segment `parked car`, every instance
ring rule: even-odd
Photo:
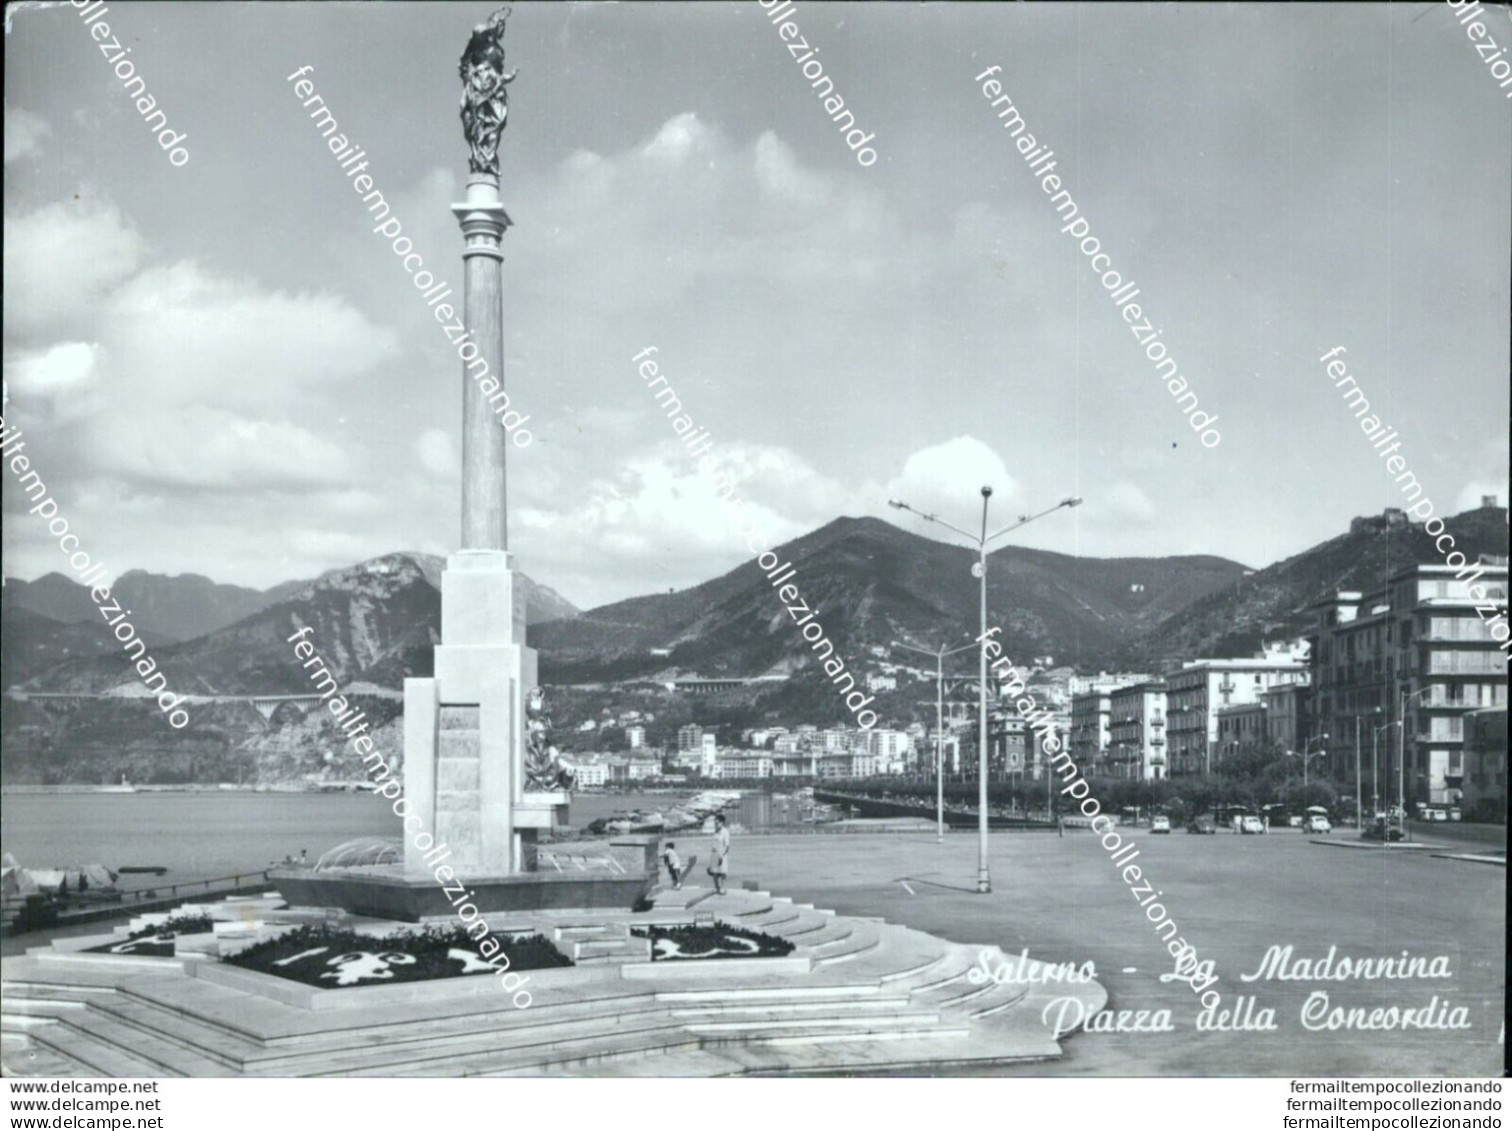
[[[1244,834],[1264,834],[1266,829],[1264,824],[1259,816],[1247,815],[1241,819],[1240,831]]]
[[[1164,815],[1156,815],[1151,818],[1151,824],[1150,831],[1152,835],[1158,833],[1169,834],[1171,831],[1171,825],[1169,817]]]
[[[1319,814],[1309,814],[1302,830],[1307,833],[1331,833],[1332,826],[1327,816]]]
[[[1186,827],[1187,834],[1216,835],[1216,824],[1211,814],[1200,814],[1192,818]]]
[[[1395,842],[1404,839],[1401,829],[1394,825],[1387,825],[1385,817],[1378,816],[1373,824],[1361,831],[1362,838],[1376,840]]]

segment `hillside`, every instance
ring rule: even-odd
[[[317,579],[284,583],[263,592],[215,583],[197,575],[165,576],[130,570],[111,588],[161,665],[189,680],[197,690],[237,693],[278,689],[264,684],[267,673],[252,673],[248,683],[239,675],[235,656],[221,656],[222,649],[244,647],[246,631],[258,632],[260,614],[288,605],[330,611],[344,586],[372,600],[347,606],[347,612],[376,628],[376,639],[386,639],[389,615],[410,628],[412,617],[428,618],[427,627],[439,627],[439,578],[445,560],[436,555],[393,554],[359,565],[328,571]],[[34,681],[35,688],[50,690],[102,690],[131,676],[104,626],[88,589],[57,572],[31,582],[7,581],[0,626],[3,630],[3,687]],[[529,624],[577,615],[576,608],[551,589],[517,574],[525,590]],[[360,643],[353,652],[359,671],[374,663],[370,676],[395,688],[402,682],[404,658],[395,667],[365,654]],[[350,643],[354,629],[336,614],[325,626],[343,625],[334,635]],[[370,583],[382,574],[393,583],[385,590]],[[406,593],[410,584],[418,584],[431,595]],[[38,680],[48,670],[65,662],[69,666]],[[204,623],[215,627],[184,635]],[[194,644],[181,649],[163,647],[175,643]]]
[[[97,626],[87,622],[67,623],[19,607],[0,618],[0,686],[8,687],[25,681],[58,664],[115,652],[120,646],[96,611]],[[141,636],[151,646],[167,642],[145,630]]]
[[[440,618],[439,580],[443,559],[431,555],[395,554],[324,574],[315,580],[275,588],[272,602],[232,624],[187,641],[167,643],[144,628],[141,635],[154,645],[153,655],[175,692],[221,694],[277,693],[304,690],[307,675],[293,662],[287,639],[296,626],[311,625],[321,653],[341,682],[361,680],[397,689],[406,675],[429,674]],[[63,626],[25,610],[11,611],[6,597],[6,687],[23,682],[38,690],[99,692],[136,679],[126,659],[107,633],[86,622]],[[555,592],[521,575],[530,617],[571,615],[577,611]],[[59,578],[85,595],[83,587]],[[54,583],[53,592],[68,593]]]
[[[574,620],[541,626],[532,636],[543,657],[543,677],[557,683],[629,677],[673,670],[710,675],[750,675],[788,671],[807,661],[810,651],[760,568],[750,561],[717,578],[681,592],[635,598],[590,610]],[[779,561],[794,563],[794,582],[841,653],[856,657],[869,646],[900,639],[926,644],[976,635],[978,618],[978,583],[970,571],[976,555],[970,550],[925,538],[873,518],[840,518],[778,549]],[[1216,557],[1086,559],[1010,546],[989,556],[988,621],[1005,629],[1015,655],[1053,653],[1061,663],[1096,663],[1194,598],[1233,583],[1245,567]],[[671,649],[670,656],[653,656],[651,649]]]
[[[248,616],[269,604],[268,596],[250,588],[218,584],[198,574],[164,575],[130,569],[111,584],[112,595],[124,609],[132,610],[132,622],[139,630],[163,641],[182,641],[211,632]],[[4,598],[8,608],[27,610],[64,623],[92,622],[100,616],[87,587],[56,571],[31,582],[7,579]]]
[[[1137,641],[1122,658],[1135,665],[1204,657],[1251,655],[1262,639],[1301,632],[1309,626],[1306,608],[1340,590],[1372,591],[1381,587],[1390,575],[1414,563],[1442,564],[1443,558],[1421,526],[1391,524],[1380,518],[1356,519],[1351,531],[1235,581],[1196,600],[1165,619]],[[1480,554],[1508,555],[1507,508],[1483,507],[1446,520],[1445,526],[1471,562]]]

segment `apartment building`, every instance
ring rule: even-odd
[[[1507,701],[1507,660],[1491,630],[1498,615],[1504,624],[1507,608],[1507,566],[1502,558],[1456,569],[1446,565],[1414,565],[1392,576],[1383,589],[1367,594],[1347,590],[1316,606],[1313,643],[1315,727],[1330,734],[1329,772],[1339,781],[1354,781],[1358,758],[1362,779],[1374,776],[1365,752],[1374,750],[1381,798],[1454,805],[1462,799],[1465,775],[1465,716],[1478,709],[1504,707]],[[1365,785],[1367,795],[1377,791],[1375,782]]]
[[[1215,772],[1215,757],[1219,753],[1218,712],[1226,707],[1261,702],[1268,689],[1283,683],[1300,681],[1307,671],[1307,664],[1297,659],[1206,659],[1188,662],[1165,677],[1167,696],[1167,729],[1170,775]]]
[[[1071,756],[1084,773],[1094,767],[1100,772],[1109,749],[1111,704],[1109,690],[1090,690],[1072,696],[1071,719],[1069,735]]]
[[[1302,672],[1296,680],[1278,683],[1267,689],[1262,700],[1265,707],[1267,739],[1282,750],[1302,751],[1312,738],[1320,738],[1323,731],[1314,732],[1311,726],[1311,672]],[[1321,740],[1311,746],[1313,752],[1325,746]]]
[[[1152,680],[1113,690],[1109,696],[1108,726],[1109,736],[1105,763],[1112,776],[1147,780],[1158,780],[1167,776],[1168,766],[1166,748],[1167,684],[1160,680]]]
[[[858,735],[858,747],[864,739],[864,750],[873,759],[877,773],[886,774],[902,773],[906,771],[913,744],[910,735],[902,731],[878,729],[873,729],[863,735]]]
[[[714,777],[722,779],[754,779],[771,777],[774,773],[774,760],[771,754],[760,751],[728,751],[717,761]]]
[[[1493,814],[1506,815],[1508,796],[1508,739],[1506,707],[1477,709],[1466,715],[1465,770],[1461,803],[1466,815],[1486,820]]]
[[[1225,768],[1241,751],[1258,749],[1270,745],[1267,722],[1268,708],[1264,699],[1256,702],[1221,708],[1218,713],[1217,749],[1214,754],[1213,767],[1216,772],[1223,773]]]

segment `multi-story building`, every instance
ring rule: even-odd
[[[1262,701],[1221,708],[1218,712],[1218,724],[1217,745],[1212,758],[1213,769],[1223,773],[1241,751],[1257,751],[1269,745],[1267,721],[1268,709],[1266,702]]]
[[[1508,796],[1508,746],[1507,709],[1502,707],[1473,710],[1466,715],[1465,766],[1460,803],[1466,815],[1478,820],[1506,818]]]
[[[842,728],[829,728],[820,733],[817,748],[825,753],[846,752],[850,750],[852,742],[852,732]]]
[[[725,779],[754,779],[772,777],[774,772],[774,760],[771,754],[760,751],[727,751],[717,762],[715,777]]]
[[[700,725],[690,723],[680,728],[678,732],[678,754],[693,753],[702,753],[704,730]]]
[[[1308,752],[1324,748],[1321,731],[1316,736],[1311,729],[1311,672],[1303,672],[1296,680],[1275,684],[1266,690],[1262,701],[1266,709],[1266,735],[1269,742],[1282,750],[1300,752],[1315,738],[1320,739]]]
[[[1109,749],[1110,735],[1110,695],[1108,690],[1089,690],[1073,696],[1072,701],[1070,733],[1070,752],[1074,761],[1086,773],[1094,768],[1100,772]]]
[[[592,788],[605,786],[609,779],[609,768],[607,764],[599,762],[585,762],[575,764],[576,782],[578,788]]]
[[[639,725],[632,725],[625,728],[625,735],[629,749],[634,750],[638,749],[645,745],[646,735],[646,727]]]
[[[1054,739],[1058,747],[1063,747],[1069,740],[1070,714],[1057,714],[1052,717],[1052,726],[1044,731],[1030,727],[1026,755],[1028,762],[1028,775],[1031,780],[1039,781],[1051,772],[1051,763],[1056,753],[1046,747],[1047,740]]]
[[[818,756],[814,751],[805,750],[789,755],[774,755],[774,776],[783,777],[813,777],[818,775]]]
[[[1090,692],[1110,692],[1118,688],[1151,681],[1157,677],[1150,673],[1113,673],[1101,672],[1096,675],[1070,675],[1067,685],[1068,694],[1073,697]]]
[[[1162,680],[1152,680],[1113,690],[1109,696],[1107,765],[1114,776],[1156,781],[1167,776],[1166,734],[1167,686]]]
[[[1308,668],[1296,659],[1205,659],[1189,662],[1165,677],[1167,696],[1167,729],[1170,775],[1212,772],[1218,749],[1218,712],[1223,708],[1262,701],[1266,690],[1281,683],[1297,681]]]
[[[865,734],[865,751],[874,759],[877,774],[895,774],[905,772],[913,744],[911,737],[904,731],[873,729]]]
[[[1026,735],[1027,727],[1024,719],[1014,711],[1001,708],[990,708],[988,724],[989,776],[1015,775],[1024,775],[1029,764],[1029,745]]]
[[[1491,629],[1498,616],[1505,624],[1508,573],[1504,558],[1456,568],[1445,565],[1415,565],[1392,576],[1384,589],[1368,594],[1347,591],[1317,605],[1313,651],[1316,728],[1330,734],[1330,770],[1340,781],[1380,777],[1365,787],[1368,794],[1411,802],[1452,803],[1460,797],[1465,777],[1465,716],[1476,709],[1507,705],[1507,662]],[[1377,753],[1369,764],[1364,761],[1367,749]]]

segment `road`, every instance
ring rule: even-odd
[[[937,845],[933,836],[738,837],[732,852],[732,878],[843,913],[880,916],[962,942],[988,944],[1056,962],[1093,962],[1115,1010],[1170,1010],[1173,1031],[1164,1033],[1076,1032],[1060,1062],[999,1069],[1001,1075],[1485,1075],[1501,1073],[1505,938],[1504,867],[1433,857],[1429,851],[1333,847],[1290,829],[1263,836],[1151,836],[1146,830],[1128,830],[1141,854],[1137,862],[1183,937],[1214,962],[1226,1008],[1243,996],[1274,1012],[1275,1031],[1198,1032],[1196,994],[1179,983],[1158,980],[1174,963],[1129,888],[1093,834],[992,836],[990,861],[995,891],[975,894],[976,841],[958,833]],[[1450,977],[1335,981],[1254,979],[1270,946],[1292,946],[1294,958],[1324,959],[1332,948],[1350,958],[1444,957]],[[1419,1009],[1437,1002],[1464,1008],[1469,1030],[1310,1031],[1302,1025],[1303,1004],[1314,991],[1327,992],[1330,1006]]]

